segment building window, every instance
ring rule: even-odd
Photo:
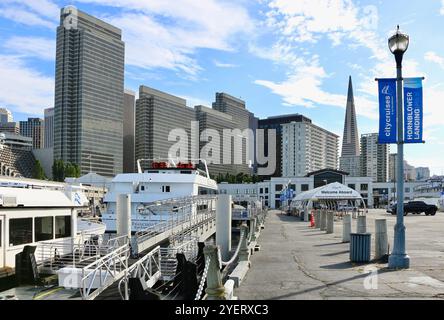
[[[348,187],[354,190],[356,189],[356,188],[355,184],[348,184]]]
[[[408,187],[406,187],[405,190],[406,193],[409,193],[410,192],[410,188]]]
[[[275,191],[282,191],[283,187],[284,186],[280,184],[276,184],[275,187]]]
[[[269,193],[269,189],[267,188],[265,188],[265,193],[268,194]]]
[[[260,188],[259,191],[260,194],[263,194],[263,188]]]
[[[28,244],[33,242],[32,237],[32,218],[22,218],[18,219],[10,219],[9,224],[9,246],[16,246],[21,245]]]
[[[53,218],[52,216],[50,217],[36,217],[34,223],[35,221],[35,228],[34,232],[35,242],[42,241],[51,240],[54,238],[53,225]]]
[[[307,184],[302,184],[301,187],[301,191],[304,192],[309,190],[309,185]]]
[[[361,184],[360,189],[362,191],[368,191],[368,184]]]
[[[296,191],[296,185],[294,184],[290,184],[290,189],[294,191]]]
[[[56,239],[70,237],[71,235],[71,216],[58,216],[56,217],[55,218],[55,237]]]

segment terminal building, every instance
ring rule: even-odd
[[[346,172],[330,169],[325,169],[310,173],[302,177],[281,177],[271,178],[270,180],[254,184],[234,184],[222,183],[218,185],[220,194],[229,194],[234,197],[247,195],[256,196],[264,201],[264,205],[272,209],[277,209],[281,207],[280,195],[286,189],[287,185],[295,191],[295,195],[308,191],[323,185],[338,182],[347,186],[359,192],[363,198],[368,208],[384,208],[395,200],[396,194],[396,185],[390,182],[373,182],[372,177],[355,177],[349,176]],[[405,182],[405,200],[407,201],[415,199],[415,188],[422,183],[419,182]]]

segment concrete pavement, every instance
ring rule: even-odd
[[[342,220],[335,221],[335,229],[333,234],[327,234],[317,229],[309,228],[309,223],[301,222],[298,218],[281,215],[279,211],[270,211],[267,218],[266,227],[262,232],[258,242],[262,249],[251,257],[252,266],[240,287],[235,290],[235,295],[242,299],[264,300],[277,299],[394,299],[444,299],[444,213],[438,212],[436,216],[410,215],[405,218],[407,230],[407,249],[411,259],[411,269],[396,271],[388,270],[386,263],[374,263],[358,265],[349,262],[349,243],[342,243]],[[374,219],[379,218],[387,218],[389,245],[393,244],[393,227],[395,223],[395,217],[388,214],[383,210],[370,210],[367,216],[367,231],[372,233],[372,252],[374,248]],[[356,231],[356,219],[352,219],[352,232]]]

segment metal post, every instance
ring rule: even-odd
[[[224,195],[220,194],[217,198],[216,211],[216,243],[221,249],[222,259],[229,260],[229,257],[231,249],[231,234],[232,212],[231,202],[232,198],[231,195]]]
[[[127,235],[129,240],[131,237],[131,194],[120,194],[117,196],[116,207],[116,211],[117,215],[116,220],[116,230],[118,236],[122,236]]]
[[[388,247],[387,232],[387,228],[386,219],[376,219],[375,222],[375,259],[379,259],[383,257],[388,254]]]
[[[351,226],[351,216],[350,214],[346,214],[343,218],[343,242],[345,243],[350,242]]]
[[[316,209],[315,220],[315,228],[320,228],[320,216],[321,214],[319,208],[317,211]]]
[[[334,233],[334,212],[330,211],[328,212],[327,213],[327,234],[331,234]]]
[[[357,219],[357,233],[366,233],[366,216],[364,215],[362,216],[358,216]]]
[[[397,52],[395,56],[397,64],[397,113],[398,135],[398,140],[397,144],[398,148],[397,157],[397,202],[397,221],[394,230],[394,243],[393,250],[389,258],[388,268],[409,268],[410,260],[409,256],[406,254],[405,245],[404,205],[404,158],[403,151],[404,147],[403,126],[403,99],[402,92],[403,88],[402,81],[403,81],[402,74],[402,61],[403,53]]]
[[[207,295],[207,300],[225,300],[225,289],[222,283],[222,275],[220,270],[221,264],[217,246],[212,245],[208,245],[204,247],[204,251],[205,261],[210,260],[207,276],[207,287],[205,291]]]

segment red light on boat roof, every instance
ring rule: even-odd
[[[166,169],[170,167],[168,163],[166,162],[152,162],[152,169]],[[195,169],[195,166],[191,163],[178,163],[176,166],[176,168],[181,169]]]
[[[195,169],[194,165],[191,163],[178,163],[177,166],[177,168],[182,169]]]

